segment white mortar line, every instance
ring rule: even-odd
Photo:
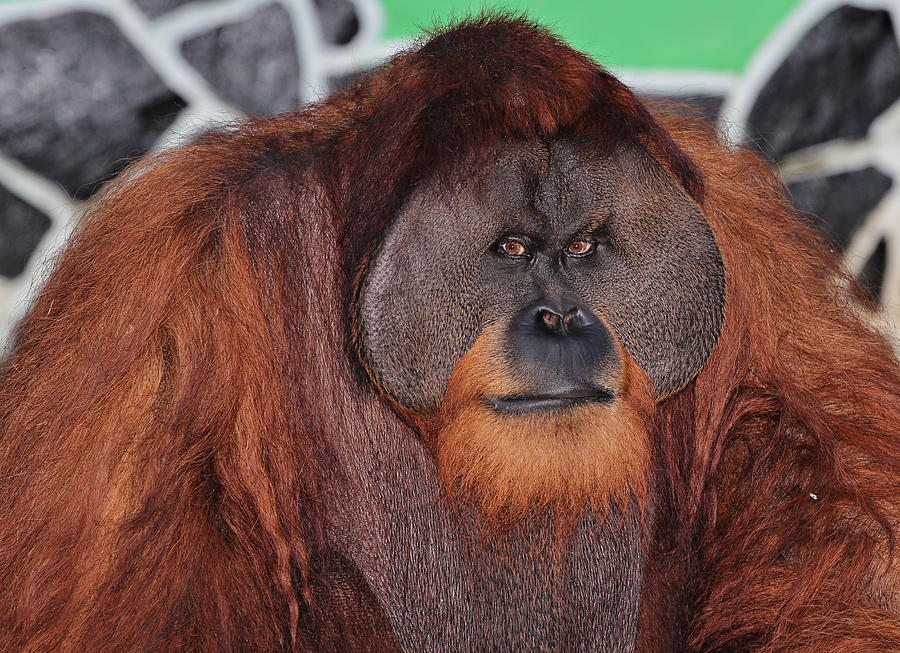
[[[191,67],[186,65],[180,53],[179,44],[154,31],[149,22],[139,10],[127,0],[105,0],[109,7],[109,14],[125,35],[155,70],[166,85],[189,103],[198,103],[209,106],[221,106],[222,110],[228,110],[228,106],[222,106],[221,100],[202,75]]]
[[[284,5],[288,10],[291,16],[299,60],[299,97],[301,104],[310,103],[322,98],[328,92],[327,75],[323,70],[320,58],[320,54],[324,49],[318,13],[311,0],[285,0]]]
[[[174,9],[153,20],[152,31],[168,41],[178,43],[190,38],[226,25],[238,22],[248,17],[264,5],[272,4],[274,0],[198,0]]]
[[[892,234],[900,237],[900,233],[896,233],[898,228],[898,216],[900,216],[900,189],[895,184],[871,211],[859,227],[848,245],[844,256],[849,269],[855,274],[861,270],[865,263],[875,250],[880,240]]]
[[[701,95],[718,95],[725,96],[733,90],[737,83],[737,77],[729,73],[721,73],[713,71],[697,70],[636,69],[612,67],[611,71],[616,77],[638,94],[651,95],[676,95],[680,96]]]
[[[886,254],[886,265],[883,275],[881,294],[882,309],[887,313],[895,315],[900,307],[900,258],[898,248],[900,241],[895,234],[885,234]]]
[[[383,44],[379,47],[357,48],[337,48],[333,46],[327,48],[320,54],[321,67],[326,76],[339,76],[366,71],[385,62],[404,48],[398,45]]]
[[[89,0],[15,0],[17,1],[0,3],[0,23],[9,23],[24,20],[41,20],[72,11],[93,11],[102,10],[102,8]]]
[[[28,306],[33,295],[40,287],[52,257],[64,246],[68,239],[82,205],[69,197],[63,189],[40,175],[29,170],[17,161],[0,154],[0,179],[5,188],[47,215],[50,220],[50,225],[31,254],[22,273],[14,279],[0,278],[0,348],[6,348],[10,330],[21,318]]]
[[[29,169],[19,161],[0,152],[0,178],[3,186],[39,210],[49,214],[57,212],[60,206],[77,206],[77,202],[71,199],[64,189],[58,184]]]
[[[877,165],[893,176],[895,183],[900,184],[900,99],[884,112],[870,126],[868,138],[876,144],[875,157]]]
[[[798,150],[786,156],[779,166],[781,175],[785,183],[789,183],[856,171],[873,165],[877,157],[877,146],[867,139],[857,140],[848,140],[838,139]]]
[[[368,50],[376,46],[386,25],[386,21],[382,4],[376,0],[350,0],[354,6],[358,20],[359,30],[347,47],[355,50],[362,49]]]
[[[151,155],[187,143],[200,133],[209,129],[230,124],[245,116],[236,109],[232,112],[217,111],[210,108],[197,107],[197,105],[192,105],[178,113],[175,119],[160,136],[147,155]]]

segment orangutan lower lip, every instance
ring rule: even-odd
[[[614,398],[613,392],[598,388],[587,392],[572,392],[550,395],[531,395],[496,397],[490,397],[486,399],[487,403],[498,412],[509,414],[523,414],[533,412],[544,412],[569,408],[591,402],[610,403]]]

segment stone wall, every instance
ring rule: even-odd
[[[48,266],[43,261],[63,244],[83,202],[133,159],[155,149],[170,146],[207,127],[249,115],[273,114],[316,99],[345,84],[404,44],[381,41],[383,18],[377,0],[24,0],[0,4],[0,231],[0,338],[15,324]],[[750,144],[778,162],[798,208],[811,214],[844,254],[848,265],[880,302],[880,316],[890,329],[900,314],[900,190],[894,180],[900,178],[900,56],[896,26],[900,25],[900,0],[868,0],[857,3],[814,0],[805,2],[771,35],[740,77],[680,71],[619,71],[642,95],[683,100],[718,123],[731,139]]]

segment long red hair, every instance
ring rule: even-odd
[[[854,283],[840,268],[825,242],[804,218],[797,215],[766,161],[750,151],[721,144],[710,128],[681,116],[660,114],[660,119],[679,145],[703,170],[706,192],[703,208],[723,252],[727,278],[726,320],[718,345],[703,371],[685,390],[663,402],[657,410],[654,442],[666,488],[664,532],[658,533],[654,564],[664,566],[669,575],[660,585],[680,584],[689,599],[681,609],[682,632],[697,650],[844,651],[886,650],[900,647],[900,586],[894,544],[900,509],[900,379],[896,357],[884,338],[868,325],[863,306],[851,297]]]

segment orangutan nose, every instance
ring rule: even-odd
[[[507,350],[523,377],[531,380],[530,389],[549,396],[589,390],[599,383],[606,385],[615,377],[621,364],[614,338],[602,320],[590,310],[575,301],[552,295],[546,295],[526,305],[516,315],[509,326]]]
[[[539,323],[543,330],[550,334],[563,336],[568,334],[575,324],[577,315],[577,309],[573,309],[565,314],[561,314],[551,309],[541,309],[537,316]]]
[[[562,336],[575,335],[596,320],[572,301],[558,298],[552,299],[544,298],[532,307],[539,330],[549,335]]]

